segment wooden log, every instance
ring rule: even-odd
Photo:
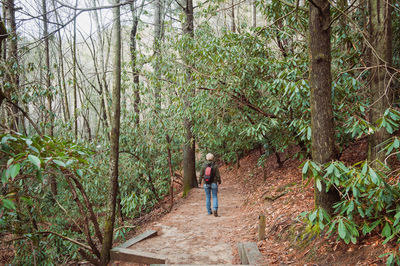
[[[157,231],[153,230],[147,230],[147,231],[141,234],[130,239],[119,246],[116,248],[127,248],[149,237],[157,235]]]
[[[288,192],[289,191],[284,191],[284,192],[276,196],[265,196],[265,198],[263,199],[267,200],[274,201],[279,198],[287,194]]]
[[[240,258],[241,264],[248,264],[248,261],[244,247],[244,243],[238,243],[237,245],[238,249],[238,253]]]
[[[145,264],[165,264],[166,260],[167,259],[163,256],[157,254],[146,252],[139,251],[123,248],[113,248],[110,252],[111,260],[114,261],[121,261],[138,263]]]
[[[265,232],[266,222],[266,218],[264,214],[261,214],[259,217],[258,234],[258,240],[260,241],[265,239]]]
[[[254,265],[261,265],[265,264],[263,257],[258,248],[256,243],[254,242],[247,242],[249,243],[244,243],[244,247],[248,261],[249,264]]]
[[[241,264],[260,265],[264,265],[266,264],[262,255],[258,249],[257,244],[254,242],[246,242],[242,243],[238,243],[238,251],[241,262]]]

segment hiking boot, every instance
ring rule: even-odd
[[[215,217],[218,217],[218,214],[216,210],[213,212],[213,213]]]

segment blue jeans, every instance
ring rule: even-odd
[[[218,210],[218,199],[217,195],[218,191],[218,185],[215,183],[211,183],[213,184],[204,184],[204,188],[206,193],[206,206],[208,213],[208,214],[212,214],[211,207],[211,194],[212,192],[213,210],[216,211]]]

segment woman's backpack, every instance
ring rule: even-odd
[[[212,164],[208,164],[205,170],[204,179],[204,180],[206,184],[210,184],[212,183],[214,178],[214,173],[212,172],[214,172],[212,168]]]

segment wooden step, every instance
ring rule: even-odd
[[[161,255],[147,252],[138,251],[130,249],[122,248],[113,248],[110,252],[110,256],[112,261],[118,261],[131,262],[143,264],[165,264],[167,258]]]
[[[148,230],[143,233],[130,239],[119,246],[117,247],[120,248],[127,248],[147,238],[157,235],[157,231],[153,230]]]
[[[245,242],[241,243],[238,243],[238,252],[240,257],[241,263],[241,264],[260,265],[266,265],[266,263],[255,242]]]

